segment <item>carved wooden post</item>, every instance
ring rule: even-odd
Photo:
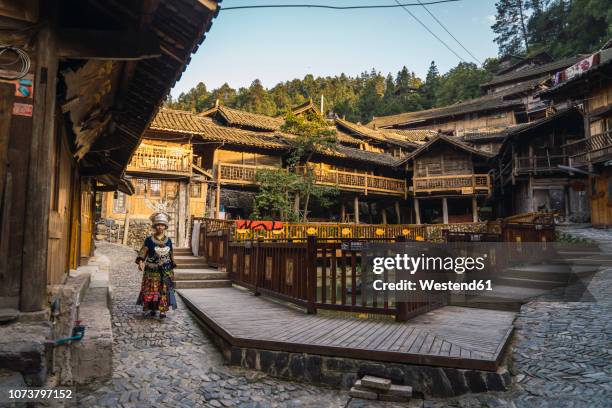
[[[396,322],[404,322],[408,320],[408,303],[404,301],[398,301],[396,297],[395,302],[395,307],[396,309],[395,314],[395,318]],[[396,243],[404,242],[406,241],[406,237],[402,235],[398,235],[395,240]],[[397,275],[396,278],[397,280]],[[397,292],[396,295],[397,297]]]
[[[316,313],[317,278],[317,239],[316,235],[308,235],[307,240],[307,313],[312,314]]]

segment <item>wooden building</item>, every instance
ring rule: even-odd
[[[142,135],[161,102],[180,75],[208,29],[217,11],[217,1],[178,0],[115,2],[8,0],[0,8],[3,26],[1,43],[22,49],[32,62],[26,77],[0,82],[2,93],[0,154],[1,232],[0,256],[5,260],[0,267],[0,308],[12,308],[24,313],[48,310],[47,285],[63,285],[70,270],[82,264],[93,254],[94,198],[97,191],[119,190],[126,194],[134,193],[134,186],[124,176],[124,170],[141,140]],[[3,71],[0,75],[3,79],[16,72]],[[9,50],[1,58],[15,59]]]
[[[589,64],[579,64],[575,69],[571,68],[560,74],[560,81],[547,90],[541,93],[541,97],[549,99],[558,105],[576,106],[584,112],[584,137],[580,140],[567,143],[564,147],[569,157],[569,166],[588,175],[588,187],[586,191],[590,198],[591,210],[591,223],[595,226],[608,228],[612,226],[612,69],[612,49],[609,42],[607,47],[586,58]]]
[[[492,159],[494,155],[474,148],[462,142],[458,138],[442,135],[438,135],[420,147],[405,159],[409,164],[408,168],[411,175],[412,184],[410,191],[413,199],[416,224],[427,223],[437,223],[476,222],[480,219],[479,208],[484,207],[492,193],[492,180],[491,171],[494,166]]]
[[[409,129],[430,130],[452,136],[462,136],[466,131],[477,129],[503,128],[517,124],[525,120],[520,116],[524,110],[524,103],[513,90],[505,93],[488,95],[458,103],[449,106],[374,118],[367,126],[376,129],[400,130]]]
[[[589,220],[589,208],[586,196],[586,179],[583,173],[568,173],[567,167],[570,163],[566,146],[584,137],[583,115],[576,107],[559,111],[544,118],[508,129],[504,133],[504,140],[499,150],[497,160],[496,184],[499,189],[496,193],[507,215],[530,212],[541,210],[556,211],[560,217],[568,221],[585,222]]]
[[[208,174],[211,178],[201,184],[202,205],[191,209],[192,215],[228,218],[248,218],[252,209],[252,202],[256,191],[255,174],[258,169],[282,169],[287,166],[286,159],[291,149],[290,136],[280,130],[284,119],[250,113],[219,105],[200,114],[166,109],[161,110],[151,124],[146,134],[146,140],[176,140],[189,141],[193,156],[199,163],[195,166],[204,178]],[[313,203],[309,219],[381,223],[400,222],[408,212],[405,199],[407,195],[405,172],[399,160],[420,145],[403,135],[379,132],[360,125],[338,119],[329,123],[337,129],[338,144],[333,151],[316,153],[313,160],[317,185],[336,187],[339,191],[338,205],[333,208],[322,208]],[[311,102],[292,109],[295,115],[317,111]]]

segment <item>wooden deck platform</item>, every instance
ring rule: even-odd
[[[234,288],[182,289],[177,291],[190,309],[212,330],[233,346],[237,347],[323,355],[368,360],[493,371],[497,369],[513,329],[514,312],[497,311],[447,306],[417,317],[405,323],[378,320],[310,315],[262,297],[257,297],[247,291]]]

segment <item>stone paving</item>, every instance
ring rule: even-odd
[[[534,301],[524,305],[516,320],[516,333],[512,348],[511,370],[517,383],[509,392],[476,394],[443,400],[413,401],[409,404],[394,404],[350,399],[345,392],[275,379],[256,372],[225,366],[221,355],[205,335],[195,319],[179,299],[179,309],[170,313],[166,321],[142,317],[134,301],[137,295],[140,275],[133,263],[134,252],[126,247],[98,242],[98,249],[113,261],[111,270],[114,342],[114,375],[111,381],[79,390],[79,406],[90,407],[106,406],[143,407],[352,407],[424,407],[431,408],[456,407],[609,407],[612,400],[612,268],[605,269],[594,276],[589,285],[590,298],[580,302]],[[605,248],[612,248],[612,233],[588,229],[566,230],[566,232],[603,243]]]
[[[112,317],[114,343],[113,358],[114,374],[110,381],[80,389],[78,393],[78,406],[87,407],[265,407],[345,407],[349,398],[345,392],[275,379],[257,372],[226,366],[221,355],[199,326],[196,320],[178,297],[178,310],[168,312],[168,318],[162,321],[156,318],[144,318],[135,302],[139,289],[141,274],[134,265],[135,252],[127,247],[106,243],[97,243],[97,250],[111,259]]]
[[[424,407],[438,408],[447,407],[549,407],[553,408],[570,407],[612,407],[612,268],[606,268],[596,274],[588,285],[588,292],[579,302],[547,301],[533,301],[523,306],[515,322],[516,334],[512,349],[511,371],[515,376],[515,385],[509,392],[499,393],[475,394],[451,400],[439,401],[425,401]],[[575,228],[567,227],[560,229],[567,234],[597,242],[605,253],[612,256],[612,231],[598,230],[591,228]]]

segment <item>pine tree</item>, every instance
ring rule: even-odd
[[[438,69],[434,61],[432,61],[428,70],[426,77],[425,83],[422,88],[423,102],[425,108],[430,108],[436,106],[436,92],[438,91],[440,84],[440,77]]]
[[[491,27],[496,35],[494,41],[498,44],[500,55],[518,55],[529,51],[527,24],[528,4],[523,0],[499,0],[496,4],[496,21]]]

